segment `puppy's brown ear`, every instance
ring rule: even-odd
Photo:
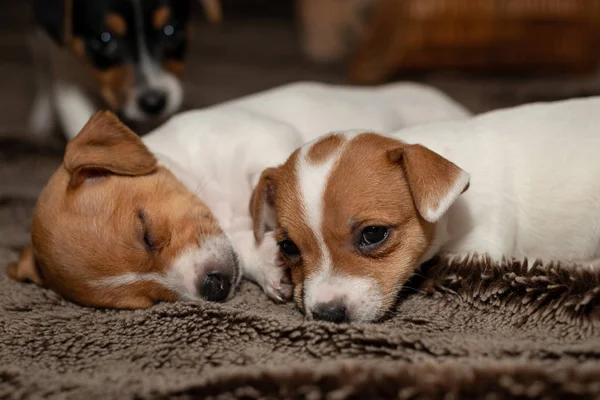
[[[77,187],[88,178],[110,174],[130,176],[137,176],[150,174],[156,170],[156,159],[138,136],[127,127],[110,111],[99,111],[93,115],[77,136],[68,143],[63,161],[65,169],[71,174],[70,187]]]
[[[22,251],[19,261],[11,263],[7,266],[7,275],[12,279],[19,281],[31,281],[43,287],[43,280],[33,253],[33,249],[30,245]]]
[[[440,219],[441,217],[462,193],[468,189],[470,178],[469,174],[445,158],[421,145],[409,145],[388,151],[388,156],[391,161],[399,164],[403,167],[417,210],[426,221],[433,223]]]
[[[275,201],[276,181],[275,183],[277,168],[269,168],[263,171],[250,199],[250,214],[253,220],[253,228],[256,241],[260,243],[264,237],[266,231],[275,229],[277,221],[276,220]]]

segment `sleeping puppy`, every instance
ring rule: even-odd
[[[37,61],[39,89],[31,115],[30,128],[33,134],[43,136],[50,134],[56,116],[68,140],[74,138],[93,113],[99,109],[108,108],[119,114],[123,120],[135,125],[155,124],[179,110],[183,99],[182,77],[191,28],[189,19],[191,0],[35,0],[33,4],[35,20],[39,29],[32,43]],[[207,11],[214,10],[213,2],[204,0]]]
[[[272,235],[267,235],[260,245],[256,246],[248,206],[252,191],[263,169],[283,162],[295,148],[303,143],[303,136],[359,124],[389,131],[430,115],[432,119],[466,118],[468,112],[441,93],[420,85],[400,84],[368,89],[303,83],[281,87],[207,109],[180,114],[142,140],[108,112],[97,113],[67,146],[63,162],[40,195],[32,222],[32,247],[24,251],[19,262],[8,267],[8,275],[17,280],[30,280],[53,289],[66,298],[84,305],[120,308],[146,308],[159,301],[192,300],[224,301],[231,297],[242,275],[258,283],[271,298],[280,301],[289,299],[292,293],[284,270],[277,262],[278,247]],[[426,106],[422,111],[415,108],[418,103]]]
[[[477,252],[486,253],[496,260],[508,257],[563,261],[595,266],[600,264],[600,138],[598,134],[600,97],[589,99],[530,105],[492,112],[466,120],[429,124],[403,129],[385,136],[366,130],[342,132],[325,136],[300,147],[280,167],[265,169],[255,190],[250,205],[257,242],[262,243],[265,233],[274,227],[283,263],[292,270],[296,302],[309,318],[335,322],[376,320],[384,315],[394,302],[400,289],[419,265],[437,254],[461,256]]]

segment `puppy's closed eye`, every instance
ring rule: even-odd
[[[137,216],[141,224],[142,230],[142,237],[141,239],[144,245],[147,250],[153,253],[157,251],[158,249],[156,242],[153,237],[151,232],[146,214],[143,210],[138,210]]]

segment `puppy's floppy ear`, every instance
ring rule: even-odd
[[[156,170],[156,159],[137,135],[128,128],[112,113],[108,111],[99,111],[94,114],[86,124],[78,135],[67,144],[66,150],[63,162],[65,168],[71,176],[70,187],[77,187],[88,178],[103,176],[109,174],[132,176],[148,175]]]
[[[388,157],[392,162],[400,164],[403,168],[417,209],[421,216],[427,221],[433,223],[440,219],[441,217],[462,193],[468,189],[470,178],[469,174],[445,158],[421,145],[407,145],[388,151]]]
[[[42,27],[49,35],[53,40],[60,44],[65,44],[71,41],[73,17],[72,19],[73,3],[74,0],[33,0],[33,7],[35,22]]]
[[[10,278],[19,281],[31,281],[43,287],[43,280],[33,253],[33,249],[30,245],[22,251],[19,261],[8,264],[6,272]]]
[[[269,168],[263,171],[250,199],[250,214],[253,220],[253,228],[256,241],[260,243],[264,237],[266,231],[275,229],[276,225],[275,196],[276,186],[275,182],[277,170],[276,168]]]

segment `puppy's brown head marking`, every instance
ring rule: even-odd
[[[296,301],[308,316],[338,322],[349,320],[368,321],[377,319],[391,306],[400,288],[410,276],[432,243],[434,234],[434,224],[468,186],[469,176],[453,163],[423,146],[410,144],[372,133],[329,135],[298,150],[280,167],[265,171],[254,192],[251,205],[256,237],[259,241],[266,230],[275,227],[284,260],[291,269],[296,289]]]
[[[342,145],[346,139],[342,135],[338,134],[331,134],[333,135],[326,136],[320,139],[312,146],[310,148],[307,154],[307,160],[309,163],[316,164],[323,163],[333,155],[335,151],[339,149]]]

